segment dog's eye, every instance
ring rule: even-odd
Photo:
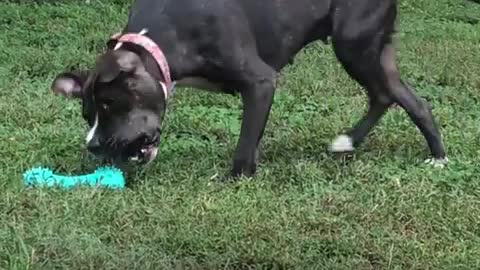
[[[111,107],[114,101],[113,99],[102,99],[100,104],[102,108],[102,109],[107,110]]]

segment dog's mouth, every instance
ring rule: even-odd
[[[135,154],[131,155],[128,157],[128,161],[141,163],[145,164],[149,163],[155,159],[158,153],[158,146],[152,145],[147,145],[139,149]]]
[[[145,164],[149,163],[155,159],[158,153],[159,136],[155,136],[151,138],[142,138],[131,144],[127,149],[124,156],[126,157],[128,161],[142,163],[140,164]]]

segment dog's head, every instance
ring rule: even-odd
[[[98,59],[94,69],[86,71],[77,71],[65,72],[57,76],[53,82],[52,87],[53,91],[64,96],[78,98],[82,101],[82,113],[89,126],[89,130],[86,135],[86,141],[88,150],[97,156],[119,162],[125,162],[131,160],[147,163],[153,160],[157,155],[159,140],[161,132],[161,123],[165,111],[166,97],[161,85],[158,80],[147,67],[148,63],[139,54],[125,50],[109,50]]]

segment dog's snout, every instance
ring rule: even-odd
[[[158,126],[158,122],[159,122],[158,116],[154,115],[150,114],[152,113],[147,113],[149,114],[143,115],[141,116],[139,120],[147,127],[149,127],[149,129],[153,129],[151,128],[154,127]],[[152,130],[147,130],[147,132],[150,132]]]
[[[92,136],[88,136],[86,147],[88,151],[98,157],[124,161],[132,160],[143,161],[150,160],[156,156],[161,134],[161,128],[159,118],[157,115],[151,112],[137,109],[130,112],[126,117],[114,119],[115,121],[108,122],[106,121],[99,123]]]
[[[142,143],[147,143],[149,141],[150,137],[147,133],[142,133],[132,142],[135,143],[135,142]]]
[[[158,128],[153,128],[153,127],[138,134],[137,138],[133,141],[147,143],[151,143],[157,140],[160,134],[160,129]]]

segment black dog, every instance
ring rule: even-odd
[[[392,38],[397,12],[397,1],[393,0],[163,0],[137,0],[130,12],[128,23],[122,34],[133,33],[150,38],[163,52],[169,65],[172,80],[181,86],[191,86],[233,94],[240,93],[244,105],[241,132],[233,162],[233,175],[253,175],[256,170],[257,148],[264,132],[276,86],[277,75],[305,45],[317,40],[327,41],[330,37],[336,56],[348,74],[367,90],[369,101],[369,109],[365,116],[352,128],[333,142],[330,148],[333,152],[351,151],[360,144],[390,106],[395,103],[402,106],[425,137],[433,157],[429,162],[443,167],[447,160],[439,131],[432,116],[430,106],[416,95],[413,89],[401,80],[397,66]],[[89,150],[99,155],[124,161],[128,160],[151,161],[156,157],[168,90],[164,87],[167,83],[168,69],[157,64],[159,62],[145,46],[127,42],[118,43],[112,40],[91,71],[75,71],[62,73],[55,79],[52,88],[56,93],[82,98],[84,116],[91,128],[87,140]]]

